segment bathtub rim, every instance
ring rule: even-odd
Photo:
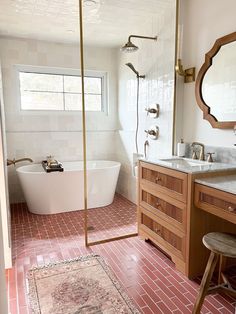
[[[56,174],[60,173],[61,174],[69,172],[79,172],[83,171],[83,161],[81,160],[77,160],[75,161],[64,161],[64,163],[76,163],[78,162],[82,164],[82,165],[81,169],[64,169],[64,171],[62,172],[54,171],[56,172],[47,173],[42,166],[42,171],[38,171],[28,170],[28,171],[25,169],[38,165],[36,166],[41,166],[41,163],[35,163],[28,165],[21,166],[16,169],[16,172],[19,174],[30,174],[34,175],[49,174]],[[94,168],[88,168],[87,166],[87,171],[91,172],[92,171],[103,170],[116,168],[121,167],[121,162],[110,160],[88,160],[87,163],[101,162],[108,163],[112,163],[112,165],[108,166],[107,165],[101,166]],[[62,164],[63,166],[63,161]]]

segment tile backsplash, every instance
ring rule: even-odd
[[[230,147],[222,147],[210,146],[206,145],[205,148],[205,154],[210,153],[214,153],[213,158],[214,161],[217,162],[228,163],[232,164],[236,164],[236,147],[228,148]],[[191,144],[187,144],[186,155],[186,157],[190,158],[192,157],[192,153]]]

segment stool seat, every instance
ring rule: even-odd
[[[236,298],[236,290],[233,289],[230,283],[222,272],[221,273],[222,259],[223,257],[227,257],[236,258],[236,235],[225,233],[215,232],[206,234],[203,238],[203,243],[211,252],[208,261],[201,283],[198,296],[194,305],[193,309],[192,314],[200,314],[204,299],[207,295],[213,293],[222,292],[230,295]],[[218,260],[220,260],[220,267],[218,281],[218,285],[210,288],[210,282],[215,268],[217,264]],[[221,276],[223,280],[222,285],[220,282]]]
[[[236,235],[225,233],[215,232],[214,232],[206,234],[203,238],[203,242],[206,247],[211,251],[217,254],[220,254],[227,257],[236,258]]]

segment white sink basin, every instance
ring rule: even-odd
[[[173,164],[171,165],[190,167],[208,166],[212,163],[210,163],[206,161],[201,161],[192,159],[184,158],[176,158],[175,157],[171,158],[161,159],[161,161],[167,162]]]

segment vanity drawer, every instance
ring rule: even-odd
[[[233,223],[236,223],[236,195],[218,190],[213,188],[209,187],[196,183],[195,184],[195,206],[210,213],[227,220]]]
[[[139,192],[140,199],[139,203],[141,206],[160,218],[168,222],[177,228],[184,230],[186,229],[186,204],[180,201],[176,200],[153,189],[149,189],[145,187],[146,186],[141,184],[140,189],[140,194]]]
[[[155,216],[154,216],[149,212],[143,208],[140,211],[141,216],[140,219],[140,228],[148,235],[151,240],[153,239],[163,251],[170,255],[174,255],[180,259],[184,260],[185,256],[185,237],[184,233],[180,232],[175,232],[172,228],[172,226],[168,224],[164,221],[160,219],[157,220]]]
[[[172,197],[181,201],[186,202],[187,200],[187,174],[181,172],[158,166],[143,162],[140,162],[140,179],[141,183],[149,183],[151,188],[156,187],[161,192],[167,194]]]

